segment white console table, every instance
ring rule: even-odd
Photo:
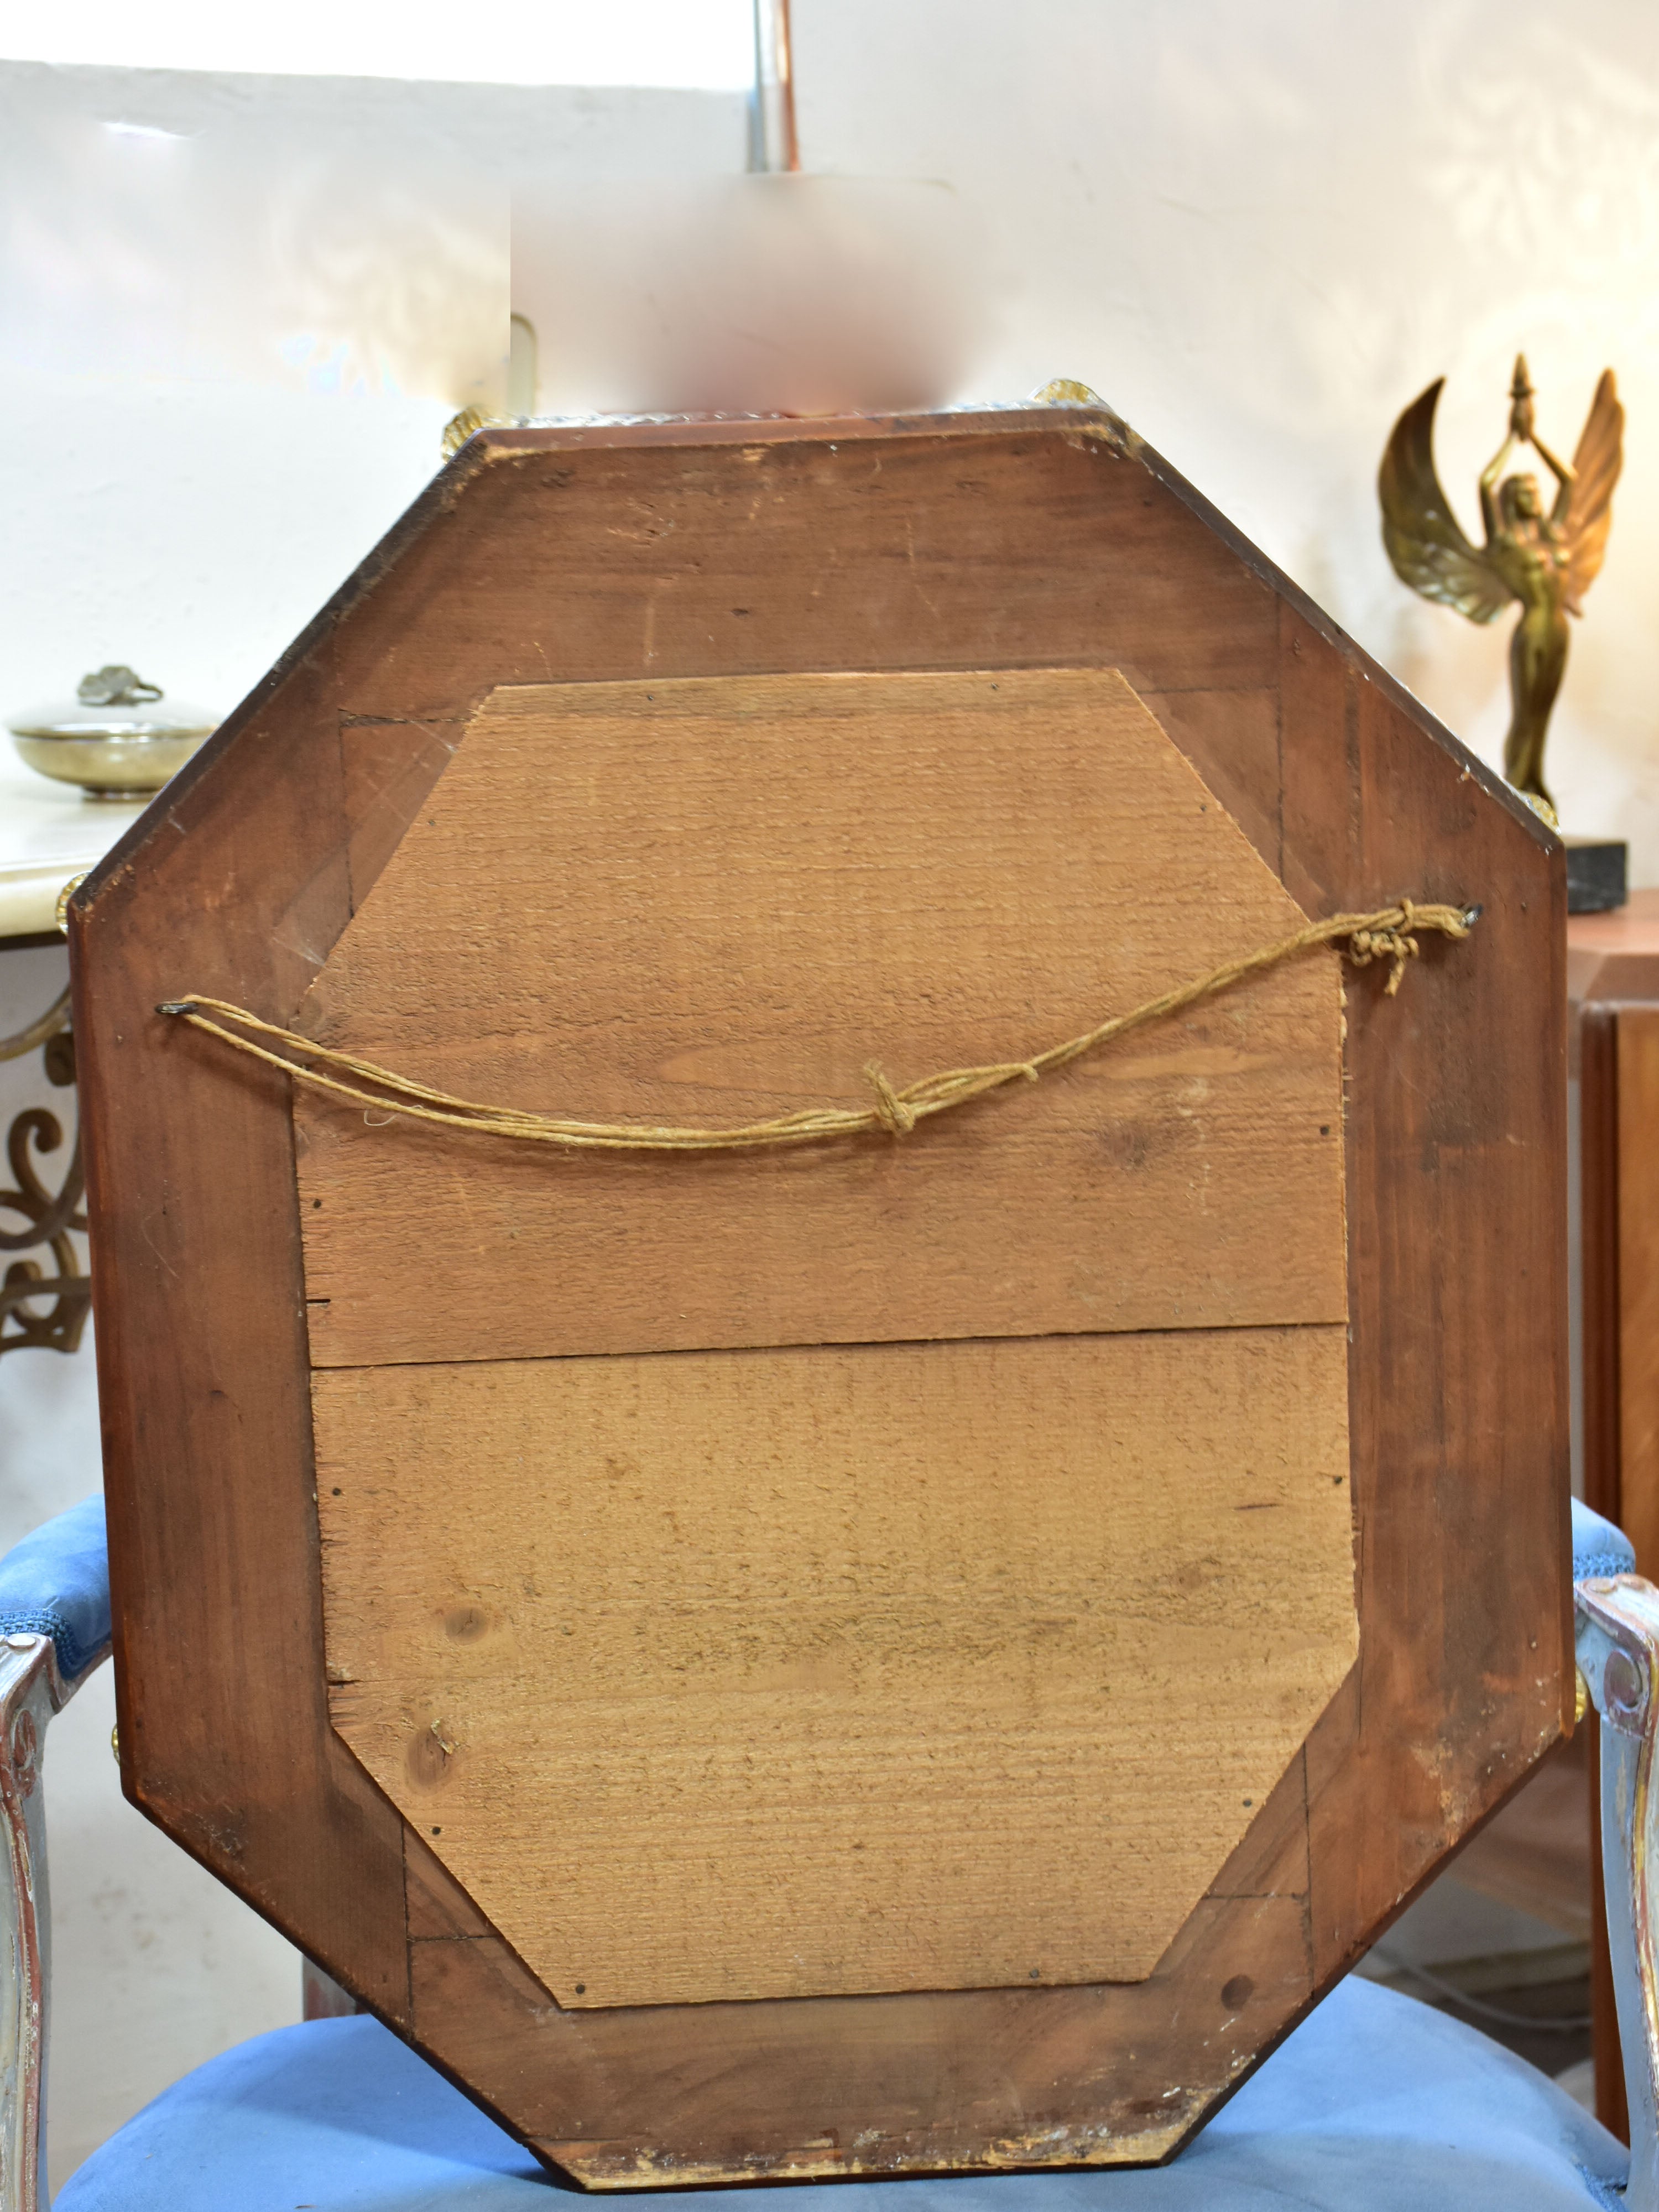
[[[9,741],[0,735],[5,751],[0,757],[0,950],[15,946],[18,940],[37,940],[57,931],[57,902],[66,884],[88,872],[142,812],[144,802],[88,801],[71,785],[56,785],[24,767],[10,750]]]
[[[71,786],[56,786],[25,768],[0,738],[0,1110],[9,1176],[0,1193],[0,1353],[27,1346],[70,1352],[78,1348],[88,1308],[89,1284],[76,1240],[84,1234],[78,1134],[60,1174],[50,1173],[66,1136],[50,1093],[72,1089],[76,1073],[68,1003],[67,957],[56,917],[64,890],[91,869],[143,811],[143,804],[87,800]]]

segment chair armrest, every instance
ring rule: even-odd
[[[41,2144],[49,1988],[50,1923],[41,1767],[46,1725],[110,1649],[111,1620],[103,1501],[99,1495],[58,1516],[27,1537],[0,1561],[0,2212],[46,2212],[46,2180]]]
[[[1632,2153],[1625,2212],[1659,2212],[1659,1793],[1653,1789],[1656,1743],[1659,1743],[1659,1589],[1634,1572],[1634,1550],[1620,1530],[1573,1502],[1576,1650],[1582,1692],[1600,1717],[1601,1844],[1609,1948],[1626,2085]]]
[[[0,1639],[18,1634],[49,1637],[64,1692],[61,1704],[108,1652],[111,1638],[111,1613],[104,1501],[98,1493],[38,1528],[0,1559]]]
[[[1607,1579],[1636,1573],[1634,1546],[1622,1530],[1575,1498],[1571,1501],[1572,1573],[1575,1584],[1590,1578]]]

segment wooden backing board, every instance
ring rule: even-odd
[[[591,2184],[1160,2156],[1203,2116],[1560,1734],[1571,1684],[1566,1539],[1561,855],[1548,834],[1109,415],[1065,410],[899,422],[494,433],[476,443],[80,893],[70,908],[111,1527],[124,1782],[149,1814],[568,2171]],[[1425,955],[1395,1000],[1364,975],[1350,987],[1346,1047],[1351,1429],[1360,1653],[1355,1669],[1159,1971],[1146,1984],[568,2013],[550,2005],[329,1726],[299,1223],[285,1082],[224,1061],[150,1012],[180,990],[211,991],[288,1021],[479,702],[494,686],[815,667],[981,667],[988,664],[1121,667],[1307,912],[1374,906],[1401,891],[1486,904],[1468,945]],[[653,521],[618,536],[620,510]]]
[[[332,1710],[344,1739],[560,2002],[592,2007],[1146,1978],[1250,1823],[1352,1661],[1338,961],[1322,951],[951,1119],[783,1155],[565,1156],[418,1129],[301,1091],[297,1099]],[[537,688],[492,694],[312,987],[307,1016],[329,1042],[460,1094],[654,1121],[733,1121],[869,1094],[864,1070],[1017,1060],[1303,923],[1276,878],[1116,671],[1007,671],[962,674],[836,674]],[[1148,1743],[1142,1702],[1201,1670],[1210,1684],[1201,1726]],[[441,1307],[410,1297],[410,1249],[443,1275]]]
[[[1238,1841],[1352,1663],[1354,1650],[1343,1328],[1339,1326],[323,1370],[315,1393],[331,1709],[343,1738],[560,2004],[595,2007],[1146,1978]],[[1187,1727],[1160,1738],[1145,1723],[1201,1677],[1206,1692]]]
[[[1106,669],[962,674],[843,674],[526,689],[493,693],[311,989],[306,1023],[323,1041],[462,1095],[627,1121],[728,1124],[825,1100],[866,1103],[872,1059],[897,1083],[941,1067],[1023,1058],[1304,924],[1304,916],[1121,675]],[[556,1158],[527,1148],[461,1152],[447,1133],[381,1129],[313,1092],[296,1100],[313,1360],[321,1365],[837,1340],[1344,1321],[1339,963],[1318,953],[1050,1076],[928,1123],[910,1139],[760,1156]],[[410,1297],[404,1261],[412,1243],[446,1286],[441,1301]]]

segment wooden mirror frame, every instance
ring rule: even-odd
[[[132,1802],[547,2159],[591,2187],[1159,2160],[1175,2149],[1341,1973],[1572,1720],[1565,1300],[1564,878],[1561,848],[1540,822],[1105,410],[1067,406],[891,421],[710,422],[488,431],[466,446],[343,591],[76,894],[70,907],[108,1497],[123,1784]],[[286,1023],[485,693],[498,684],[823,668],[980,667],[1093,664],[1121,668],[1308,914],[1414,898],[1480,902],[1486,918],[1456,957],[1421,960],[1398,1000],[1352,988],[1346,1034],[1352,1442],[1360,1661],[1181,1936],[1145,1984],[560,2012],[367,1777],[328,1724],[301,1245],[287,1079],[244,1061],[210,1064],[152,1009],[182,988],[213,994]]]

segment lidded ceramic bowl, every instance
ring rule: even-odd
[[[74,702],[55,702],[9,718],[6,725],[25,763],[50,778],[79,786],[89,799],[128,800],[146,797],[161,787],[216,727],[216,719],[208,712],[175,701],[164,703],[164,692],[122,665],[110,665],[82,678]]]

